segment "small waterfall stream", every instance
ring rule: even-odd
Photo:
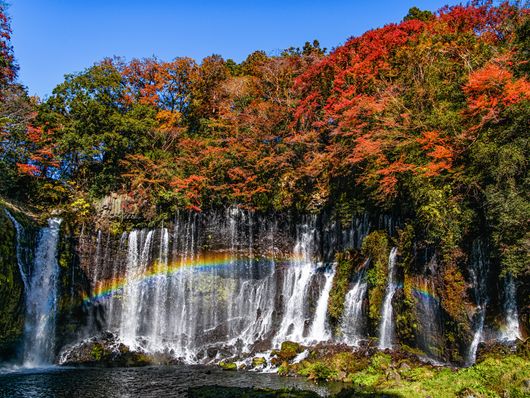
[[[287,340],[300,342],[304,340],[307,318],[307,316],[304,310],[309,285],[317,264],[312,263],[312,256],[314,251],[315,225],[315,220],[311,218],[310,222],[302,226],[297,234],[297,240],[293,252],[294,261],[287,269],[285,273],[281,294],[283,299],[283,315],[279,329],[274,339],[276,345]]]
[[[352,287],[346,295],[345,299],[344,310],[340,325],[343,342],[349,345],[356,346],[358,345],[363,336],[363,329],[365,324],[363,310],[363,303],[367,290],[367,283],[364,277],[365,275],[365,270],[368,264],[368,260],[364,263],[362,268],[357,274]]]
[[[521,338],[517,308],[516,291],[515,283],[511,274],[508,274],[504,279],[504,297],[503,304],[506,321],[505,329],[501,336],[501,340],[510,342]]]
[[[59,273],[59,268],[57,258],[58,253],[57,249],[61,219],[52,217],[48,222],[48,227],[41,229],[36,249],[33,271],[29,280],[28,290],[26,296],[26,314],[24,344],[24,366],[31,367],[46,365],[53,363],[55,351],[55,316],[57,312],[57,288]]]
[[[25,269],[26,266],[23,251],[24,251],[23,246],[24,236],[25,232],[22,226],[13,216],[7,209],[4,209],[5,213],[10,220],[13,224],[15,228],[16,232],[16,251],[17,263],[19,270],[21,278],[23,282],[25,294],[28,292],[29,284],[27,272]]]
[[[489,261],[486,254],[483,242],[479,240],[474,240],[472,247],[472,254],[470,271],[471,279],[475,301],[477,306],[477,310],[473,319],[474,329],[473,338],[469,347],[466,361],[468,365],[475,363],[477,349],[479,344],[482,340],[487,307],[489,299],[487,285],[488,281]]]
[[[382,308],[381,321],[379,335],[379,348],[381,349],[392,348],[392,343],[394,331],[392,300],[397,288],[396,280],[396,268],[397,248],[393,247],[390,253],[388,263],[388,278],[386,290]]]
[[[443,340],[443,331],[442,310],[439,299],[436,294],[436,288],[434,279],[438,272],[439,264],[436,255],[432,255],[429,260],[425,262],[420,275],[415,275],[412,280],[413,287],[412,292],[416,302],[416,306],[415,310],[417,321],[416,344],[426,355],[430,361],[436,361],[440,359],[442,350],[441,343]]]
[[[331,271],[327,271],[325,274],[325,283],[319,298],[316,309],[314,319],[309,332],[309,336],[305,340],[312,343],[326,341],[331,338],[331,334],[327,320],[327,312],[329,297],[336,269],[334,265]]]

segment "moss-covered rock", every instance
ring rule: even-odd
[[[467,285],[461,272],[456,265],[450,264],[444,268],[442,276],[443,280],[441,305],[446,315],[444,333],[446,356],[451,362],[463,364],[464,361],[463,354],[469,345],[472,336],[469,318],[468,311],[471,306],[467,293]]]
[[[277,349],[274,353],[277,357],[283,361],[289,361],[293,359],[300,353],[305,349],[298,343],[289,341],[286,341],[281,344],[281,347],[279,351]]]
[[[346,252],[337,253],[336,258],[337,263],[335,275],[333,279],[333,283],[328,302],[328,316],[332,325],[336,325],[341,319],[344,309],[344,304],[346,295],[349,289],[349,286],[354,268],[359,264],[361,258],[358,252],[354,251],[344,251]]]
[[[336,379],[338,372],[323,362],[318,361],[316,362],[309,363],[298,372],[298,374],[306,377],[310,380],[317,381],[328,381]]]
[[[84,341],[71,347],[66,347],[59,356],[61,365],[70,366],[85,366],[108,367],[136,367],[145,366],[156,363],[161,363],[156,358],[141,351],[134,351],[122,343],[119,343],[111,333],[105,335],[92,338]]]
[[[432,365],[419,360],[416,354],[403,350],[394,351],[390,354],[362,347],[356,351],[330,352],[321,356],[315,351],[308,359],[296,364],[289,365],[281,374],[292,375],[301,375],[316,381],[345,381],[353,383],[356,389],[339,394],[340,397],[359,396],[381,397],[392,396],[422,398],[429,396],[443,398],[467,396],[471,394],[476,397],[526,397],[530,393],[529,360],[519,353],[524,351],[522,341],[513,354],[505,347],[484,353],[473,367],[459,369]]]
[[[367,273],[369,306],[368,316],[371,326],[371,330],[376,330],[380,320],[381,312],[381,308],[383,301],[387,281],[388,267],[389,241],[388,237],[385,231],[374,231],[365,238],[362,245],[362,255],[371,259],[370,267]]]
[[[230,371],[234,371],[237,370],[237,364],[233,362],[227,361],[221,361],[219,364],[220,367],[224,370]]]
[[[252,367],[254,368],[258,368],[266,366],[267,362],[265,358],[263,357],[257,356],[252,358]]]
[[[0,359],[5,358],[12,357],[23,336],[24,316],[24,285],[17,264],[16,241],[16,231],[11,221],[4,212],[4,208],[0,205]]]

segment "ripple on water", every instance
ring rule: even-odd
[[[284,378],[271,374],[241,371],[229,372],[215,368],[200,366],[173,366],[171,367],[122,368],[70,368],[56,367],[31,369],[11,368],[0,369],[0,397],[16,398],[20,397],[45,398],[71,398],[75,397],[98,398],[108,397],[117,398],[186,397],[189,387],[216,385],[227,387],[245,387],[278,389],[291,388],[314,391],[323,396],[329,395],[329,386],[319,386],[302,379]]]

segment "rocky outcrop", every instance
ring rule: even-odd
[[[15,354],[18,345],[22,339],[24,323],[24,286],[17,265],[16,240],[16,230],[4,211],[4,207],[0,206],[0,318],[0,360],[10,358]]]
[[[135,367],[148,365],[161,362],[161,358],[156,358],[145,353],[132,350],[122,343],[117,340],[113,334],[109,333],[96,337],[94,337],[64,349],[59,356],[59,364],[67,366],[91,366],[114,367]]]

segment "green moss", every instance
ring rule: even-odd
[[[253,358],[252,359],[252,367],[254,368],[258,367],[265,366],[267,362],[265,358],[263,357],[255,357]]]
[[[415,398],[433,397],[442,398],[471,396],[480,397],[526,397],[530,395],[529,378],[530,361],[522,356],[514,354],[502,356],[497,355],[489,356],[473,366],[456,370],[449,368],[438,368],[399,356],[393,356],[380,352],[368,358],[353,352],[344,352],[304,361],[299,364],[291,365],[291,370],[296,369],[296,373],[315,381],[332,380],[341,380],[351,382],[365,390],[375,394]]]
[[[464,361],[461,355],[462,346],[467,346],[471,337],[471,331],[468,319],[468,309],[471,305],[467,293],[467,285],[461,272],[456,265],[451,264],[446,266],[443,272],[443,285],[441,291],[442,298],[441,305],[449,318],[445,321],[445,331],[444,335],[445,341],[445,349],[450,360],[456,363]]]
[[[100,344],[94,344],[91,350],[91,353],[92,357],[95,361],[99,361],[101,360],[104,353],[104,349],[103,348]]]
[[[295,342],[287,341],[286,341],[281,344],[281,346],[280,350],[275,352],[275,353],[280,360],[284,361],[288,361],[294,359],[297,355],[303,351],[303,347],[299,344]]]
[[[423,367],[408,370],[406,374],[402,373],[407,382],[393,383],[381,389],[387,393],[394,393],[413,398],[429,396],[444,398],[470,396],[481,397],[524,397],[529,395],[530,391],[525,384],[529,377],[530,362],[513,354],[502,358],[489,358],[471,367],[454,371],[450,369],[436,370]]]
[[[279,366],[277,371],[278,375],[283,376],[285,376],[289,374],[290,368],[288,362],[285,361]]]
[[[400,295],[397,299],[394,306],[396,325],[396,333],[400,342],[410,345],[414,344],[416,340],[419,322],[418,320],[416,311],[417,301],[413,294],[414,278],[407,272],[405,272],[403,280],[403,289],[401,290]]]
[[[224,370],[230,371],[234,371],[237,370],[237,364],[233,362],[223,361],[219,363],[219,366]]]
[[[374,231],[365,238],[362,245],[362,255],[371,259],[371,264],[367,273],[369,306],[368,318],[372,324],[372,329],[375,329],[380,320],[380,310],[382,305],[387,279],[389,244],[388,238],[386,232],[382,231]]]
[[[345,297],[348,291],[351,277],[354,267],[359,261],[360,259],[357,253],[353,251],[345,251],[336,255],[337,265],[332,288],[330,292],[328,303],[328,314],[331,324],[337,324],[343,315]]]
[[[333,380],[337,377],[337,372],[333,369],[323,362],[318,361],[313,363],[309,363],[298,372],[299,375],[307,377],[309,380],[320,381],[328,381]]]

